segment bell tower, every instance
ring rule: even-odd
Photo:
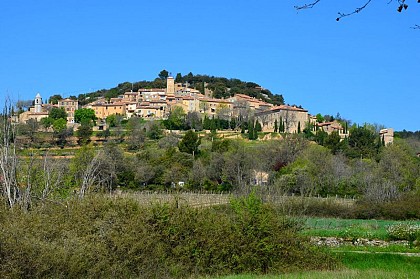
[[[35,98],[35,102],[34,105],[35,113],[39,113],[42,112],[42,98],[38,92]]]
[[[168,77],[167,78],[167,85],[166,94],[174,94],[175,92],[174,78],[170,76]]]

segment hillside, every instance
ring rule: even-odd
[[[261,87],[258,83],[242,81],[240,79],[232,78],[218,77],[199,74],[195,75],[190,72],[186,75],[178,73],[175,78],[175,82],[178,83],[188,84],[189,87],[196,89],[203,93],[207,89],[212,90],[214,98],[227,98],[232,96],[237,93],[243,94],[260,99],[272,104],[277,105],[284,104],[284,99],[282,95],[274,94],[269,90]],[[154,81],[147,81],[145,80],[132,83],[130,82],[124,82],[119,84],[115,87],[109,89],[105,89],[78,95],[79,104],[83,105],[93,98],[102,97],[113,98],[132,90],[137,91],[142,88],[166,88],[166,78],[170,75],[166,70],[162,70]]]

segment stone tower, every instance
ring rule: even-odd
[[[167,85],[166,94],[173,94],[175,93],[175,89],[174,78],[170,76],[167,79]]]
[[[42,112],[42,98],[38,92],[35,98],[34,110],[36,110],[33,112],[38,113]]]

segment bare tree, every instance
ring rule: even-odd
[[[53,191],[59,187],[63,180],[65,167],[63,163],[59,161],[55,160],[50,157],[48,151],[43,155],[42,162],[42,185],[40,196],[41,201],[45,202],[46,199],[50,196]]]
[[[95,151],[92,147],[86,146],[80,150],[73,159],[70,168],[74,176],[74,183],[79,186],[79,198],[83,198],[86,194],[94,188],[99,190],[104,189],[110,190],[116,179],[116,167],[113,160],[110,157],[104,150]]]
[[[7,99],[1,116],[0,139],[0,168],[1,172],[0,176],[1,188],[1,194],[7,201],[8,206],[12,208],[21,200],[21,192],[18,186],[17,180],[18,158],[16,152],[16,126],[11,121],[13,109],[10,100]]]

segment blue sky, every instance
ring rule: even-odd
[[[215,0],[211,1],[197,1],[81,0],[1,0],[0,5],[0,94],[15,99],[32,99],[38,91],[45,99],[54,94],[69,96],[112,87],[125,81],[153,80],[162,69],[175,73],[205,74],[256,82],[274,93],[283,95],[287,103],[301,105],[313,114],[317,113],[334,115],[338,112],[344,117],[360,124],[365,122],[380,124],[400,130],[420,130],[420,31],[409,28],[420,23],[420,4],[415,0],[407,0],[409,8],[401,13],[397,12],[397,1],[381,0],[373,1],[363,12],[336,22],[337,12],[350,12],[365,0],[347,1],[322,0],[315,8],[298,12],[292,7],[305,1],[270,0],[252,1]]]

